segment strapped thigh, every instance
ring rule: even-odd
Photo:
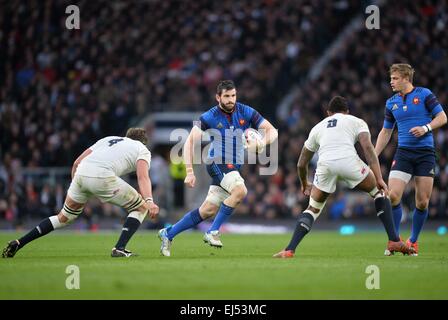
[[[224,176],[220,183],[221,187],[229,193],[231,193],[234,188],[239,185],[244,185],[244,180],[241,176],[239,172],[235,170],[230,172],[226,174],[224,174]]]
[[[221,187],[215,185],[211,185],[208,192],[206,199],[206,201],[207,201],[218,206],[219,207],[223,201],[229,197],[231,193],[229,193]]]
[[[412,175],[406,172],[395,170],[391,170],[389,176],[389,180],[392,178],[401,180],[405,182],[406,183],[408,183],[412,177]]]

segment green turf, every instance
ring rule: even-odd
[[[294,259],[274,259],[270,256],[283,247],[289,240],[290,235],[223,235],[224,248],[219,250],[204,245],[200,233],[185,233],[176,238],[172,248],[172,256],[168,258],[159,255],[159,242],[155,233],[138,232],[130,243],[128,248],[140,253],[139,257],[126,259],[109,257],[110,251],[119,233],[92,234],[56,232],[29,244],[12,259],[0,259],[0,299],[448,299],[448,237],[425,231],[421,236],[420,256],[416,257],[397,255],[390,257],[383,256],[385,237],[384,233],[363,233],[344,237],[334,232],[324,232],[314,231],[303,241]],[[371,264],[380,268],[380,290],[366,290],[366,268]],[[80,270],[80,290],[67,290],[65,284],[68,276],[65,272],[68,265],[77,265]],[[18,235],[9,233],[0,233],[0,244]]]

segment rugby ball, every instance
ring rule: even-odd
[[[258,131],[252,128],[249,128],[244,131],[243,140],[243,142],[244,148],[248,150],[250,152],[258,152],[258,153],[263,151],[264,147],[262,140],[263,140],[262,134]]]

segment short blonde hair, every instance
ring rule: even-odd
[[[148,139],[146,135],[146,130],[143,128],[129,128],[126,133],[126,137],[131,139],[136,140],[141,142],[145,145],[147,145],[148,141]]]
[[[408,78],[411,83],[413,82],[413,78],[415,71],[410,64],[398,63],[390,66],[389,73],[390,74],[394,73],[392,72],[397,72],[404,78]]]

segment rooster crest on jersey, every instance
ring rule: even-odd
[[[263,139],[262,134],[258,131],[252,128],[249,128],[244,131],[243,138],[243,142],[244,148],[250,152],[255,152],[259,153],[263,151],[264,150],[264,146],[262,141]]]

